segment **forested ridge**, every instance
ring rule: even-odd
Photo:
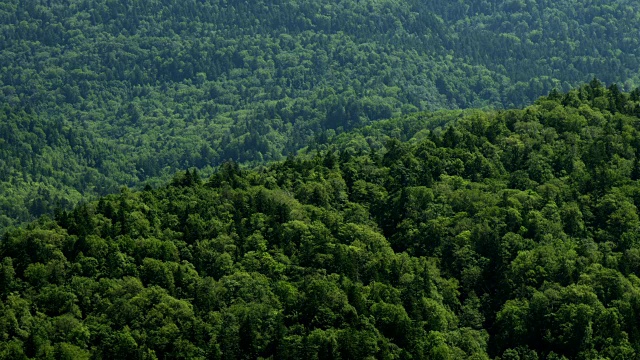
[[[503,359],[637,359],[640,352],[640,153],[640,90],[628,94],[595,81],[564,94],[554,91],[522,110],[466,111],[416,114],[315,141],[304,153],[270,165],[247,170],[227,161],[205,179],[194,168],[176,174],[167,185],[134,191],[124,188],[119,192],[9,231],[0,239],[0,358],[111,359]]]
[[[596,76],[607,84],[618,82],[626,92],[639,85],[639,2],[631,0],[505,1],[468,0],[464,1],[372,0],[311,1],[143,0],[5,0],[0,5],[0,133],[0,227],[26,221],[59,207],[68,208],[86,199],[115,192],[122,185],[141,188],[146,181],[156,185],[168,181],[175,171],[195,166],[207,175],[225,159],[254,164],[280,160],[332,129],[339,131],[356,128],[371,122],[421,110],[468,108],[508,108],[527,105],[554,88],[565,91]]]

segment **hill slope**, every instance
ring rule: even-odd
[[[639,83],[638,5],[636,1],[462,1],[299,1],[145,0],[135,1],[79,0],[9,1],[0,4],[0,98],[3,108],[2,120],[23,133],[18,136],[4,128],[0,135],[4,172],[0,196],[15,207],[3,210],[5,224],[17,219],[25,220],[68,200],[73,204],[87,196],[110,193],[121,185],[138,186],[145,181],[165,180],[179,168],[216,166],[224,160],[259,162],[277,160],[303,146],[325,129],[354,128],[373,121],[419,110],[453,108],[522,106],[555,88],[565,91],[596,76],[607,83],[620,82],[628,90]]]
[[[430,114],[383,122],[332,140],[338,150],[314,152],[252,171],[227,162],[204,183],[194,170],[177,174],[168,186],[121,192],[7,233],[0,242],[0,357],[14,359],[51,356],[59,358],[195,358],[360,359],[364,358],[439,359],[569,359],[602,358],[635,359],[640,352],[640,219],[638,211],[640,204],[640,99],[638,92],[628,95],[593,84],[563,95],[555,93],[522,110],[462,113],[448,126],[422,131]],[[408,140],[388,139],[381,129],[391,129]]]

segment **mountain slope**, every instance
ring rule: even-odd
[[[226,162],[205,182],[194,169],[177,174],[167,186],[115,194],[8,232],[0,240],[0,357],[13,359],[52,356],[62,358],[274,358],[533,359],[636,358],[640,350],[640,261],[640,160],[640,97],[593,83],[565,94],[553,93],[522,110],[454,113],[457,119],[439,127],[437,115],[421,114],[383,122],[332,139],[333,150],[321,150],[248,171]]]
[[[140,186],[146,181],[161,183],[177,170],[195,166],[205,170],[226,160],[258,163],[277,160],[303,147],[326,129],[352,129],[370,122],[420,110],[481,107],[503,108],[526,105],[555,88],[565,91],[596,76],[607,83],[618,82],[626,91],[638,85],[638,6],[636,1],[473,1],[275,1],[69,0],[25,1],[9,0],[0,4],[0,100],[4,109],[3,121],[19,121],[20,140],[11,139],[9,130],[1,132],[2,160],[9,165],[0,196],[15,207],[3,210],[3,224],[29,219],[58,204],[39,193],[52,193],[51,198],[69,199],[72,204],[98,194],[106,194],[123,185]],[[56,143],[60,129],[74,129]],[[53,176],[50,171],[67,174]]]

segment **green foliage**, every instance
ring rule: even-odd
[[[327,138],[332,146],[316,143],[299,156],[251,170],[227,161],[206,181],[194,170],[177,173],[167,185],[135,192],[123,187],[119,192],[6,232],[0,242],[0,358],[227,359],[368,359],[636,359],[640,350],[640,253],[639,228],[640,185],[634,173],[640,136],[640,118],[634,113],[639,99],[595,82],[563,94],[555,92],[522,110],[446,112],[405,116]]]
[[[121,186],[165,185],[178,170],[198,168],[206,178],[225,160],[254,164],[277,161],[308,145],[321,144],[332,135],[380,120],[421,110],[476,108],[507,108],[522,106],[557,88],[553,97],[597,76],[606,84],[621,83],[606,89],[584,90],[597,108],[613,112],[629,110],[639,114],[639,106],[627,110],[622,92],[639,85],[640,54],[638,8],[634,0],[554,1],[497,1],[300,0],[296,1],[156,0],[120,1],[107,0],[5,0],[0,10],[0,229],[116,192]],[[531,158],[532,175],[528,180],[514,175],[514,182],[538,181],[549,176],[548,165]],[[482,158],[474,154],[477,167],[492,172]],[[583,126],[578,117],[566,122],[565,127]],[[354,141],[354,149],[368,149],[366,142]],[[300,190],[322,195],[319,188]],[[573,93],[565,103],[577,101]],[[460,168],[460,162],[446,166]]]

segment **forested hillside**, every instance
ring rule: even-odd
[[[377,124],[313,144],[306,154],[249,171],[227,161],[205,180],[194,169],[176,174],[168,185],[134,192],[128,189],[8,232],[0,239],[0,358],[113,359],[527,359],[637,359],[640,354],[640,153],[640,90],[627,94],[595,82],[562,95],[555,91],[523,110],[455,112],[442,119],[448,124],[428,131],[424,124],[438,124],[438,114],[420,114]]]
[[[5,0],[0,5],[0,196],[0,227],[31,218],[57,207],[76,204],[87,197],[114,192],[122,185],[139,186],[146,181],[167,181],[176,170],[191,167],[206,169],[227,160],[257,163],[276,160],[308,144],[327,129],[352,129],[373,121],[420,110],[481,107],[503,108],[526,105],[554,88],[565,91],[596,76],[607,84],[618,82],[625,91],[638,85],[640,12],[637,0],[508,1],[326,0],[279,1],[176,0]]]

